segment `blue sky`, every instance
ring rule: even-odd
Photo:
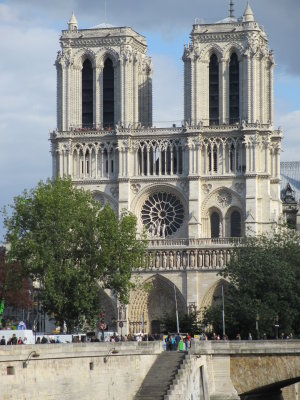
[[[59,46],[60,31],[66,28],[73,9],[79,22],[79,28],[88,28],[104,21],[104,0],[53,0],[48,2],[39,0],[0,0],[0,31],[1,35],[0,50],[0,133],[1,137],[0,152],[0,208],[12,202],[14,196],[19,194],[26,188],[30,188],[51,175],[51,162],[49,140],[49,131],[56,127],[56,73],[53,65]],[[228,15],[228,0],[188,0],[184,2],[177,0],[154,0],[150,2],[143,0],[107,0],[107,10],[108,22],[121,26],[131,26],[137,31],[146,36],[154,67],[154,125],[160,121],[181,121],[183,117],[183,65],[181,59],[184,43],[188,41],[194,18],[200,18],[208,22],[220,20]],[[274,49],[277,66],[275,72],[275,126],[282,126],[285,136],[283,144],[282,161],[300,160],[300,54],[299,50],[300,26],[300,0],[254,0],[250,2],[257,21],[264,26],[270,40],[270,47]],[[235,13],[237,17],[242,16],[247,2],[235,0]],[[0,217],[0,243],[3,235],[2,221]]]

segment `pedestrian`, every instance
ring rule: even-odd
[[[11,344],[13,345],[17,345],[18,340],[16,336],[16,334],[13,334],[12,338],[11,339]]]
[[[166,351],[171,351],[172,349],[172,342],[171,337],[172,336],[168,335],[165,340],[166,346]]]
[[[177,331],[177,335],[175,337],[175,347],[174,351],[175,350],[177,351],[179,348],[179,344],[181,340],[181,336]]]
[[[22,339],[20,336],[17,342],[18,345],[22,345],[23,343]]]
[[[48,343],[48,339],[44,336],[43,335],[41,342],[41,344],[47,344]]]
[[[252,335],[250,331],[248,334],[248,340],[252,340],[252,338],[253,340]]]
[[[171,350],[175,351],[176,349],[176,342],[175,335],[172,335],[171,337],[171,341],[172,345]]]
[[[0,345],[6,345],[5,337],[3,335],[2,338],[0,341]]]

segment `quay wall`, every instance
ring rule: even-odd
[[[104,400],[125,400],[133,399],[147,373],[162,350],[161,342],[130,342],[126,343],[94,343],[5,346],[0,346],[0,400],[78,400],[88,400],[100,398]],[[115,349],[112,354],[108,355]]]

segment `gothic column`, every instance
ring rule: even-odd
[[[95,84],[94,89],[94,122],[96,127],[101,126],[103,126],[103,64],[99,62],[94,70],[94,80]]]
[[[226,123],[229,117],[229,103],[227,99],[228,88],[227,87],[229,84],[229,72],[228,63],[227,63],[225,58],[221,58],[220,62],[219,63],[219,81],[220,85],[219,92],[219,108],[220,124],[222,124]]]
[[[270,123],[273,124],[274,118],[274,106],[273,102],[274,96],[274,58],[272,50],[270,53],[270,74],[269,79],[270,83],[269,102],[269,116],[270,114],[269,120],[270,118]]]

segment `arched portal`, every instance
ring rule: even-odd
[[[165,314],[175,314],[175,299],[174,284],[166,278],[158,274],[145,281],[143,286],[134,292],[131,297],[129,309],[129,325],[130,333],[135,333],[142,332],[144,327],[144,332],[153,333],[159,333],[164,330],[161,321]],[[179,289],[175,285],[178,309],[179,313],[187,313],[187,307],[185,299]]]
[[[201,306],[200,309],[201,313],[203,313],[205,309],[215,304],[219,304],[222,300],[222,285],[223,287],[224,292],[226,292],[229,283],[225,280],[224,279],[220,279],[211,286],[206,292],[201,302]]]

